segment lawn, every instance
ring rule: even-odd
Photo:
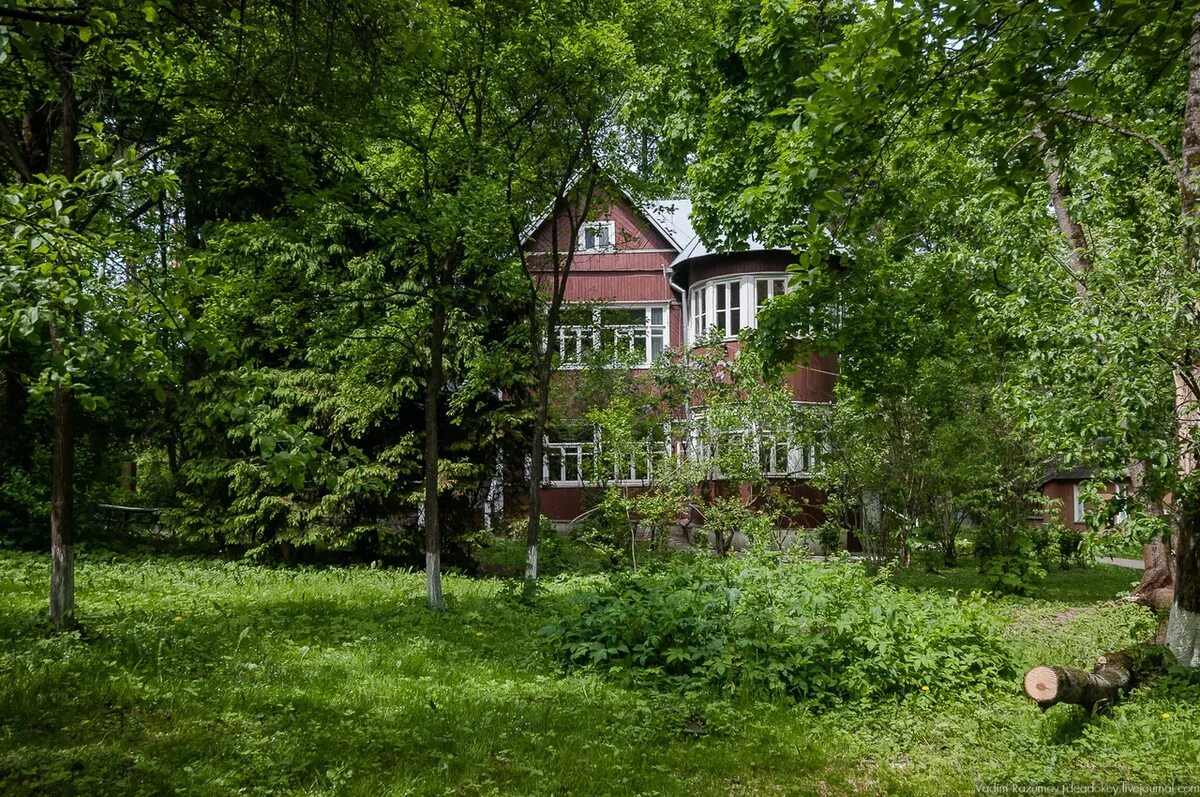
[[[556,580],[532,608],[519,602],[505,581],[447,577],[450,610],[439,617],[423,608],[421,574],[369,569],[271,569],[214,560],[81,556],[77,572],[82,633],[52,638],[41,622],[49,566],[44,557],[0,551],[0,794],[768,794],[963,794],[977,783],[1192,782],[1200,752],[1200,689],[1165,677],[1140,689],[1106,715],[1091,720],[1069,706],[1041,713],[1012,686],[940,698],[919,692],[886,704],[817,711],[805,706],[654,691],[596,673],[560,671],[538,631],[588,579]],[[1088,664],[1097,653],[1122,646],[1148,632],[1146,610],[1111,601],[1136,575],[1110,566],[1053,573],[1039,595],[997,601],[1022,661]],[[940,576],[910,572],[901,579],[933,600],[946,600],[946,591],[978,586],[968,569]]]

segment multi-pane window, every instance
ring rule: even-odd
[[[782,277],[760,277],[756,279],[756,311],[761,310],[765,303],[774,297],[782,295],[786,292],[786,278]]]
[[[591,325],[563,325],[558,328],[559,348],[563,364],[567,366],[581,365],[590,351],[601,348],[627,364],[636,367],[650,366],[669,346],[666,306],[641,306],[635,307],[603,306],[593,309]]]
[[[708,291],[705,287],[693,291],[692,298],[692,303],[693,339],[698,340],[704,336],[707,329],[707,301]]]
[[[801,445],[784,437],[779,437],[765,430],[756,431],[753,427],[748,429],[716,430],[705,427],[703,413],[696,411],[694,417],[697,423],[693,428],[688,450],[690,459],[699,463],[713,463],[714,476],[720,477],[720,461],[741,471],[746,466],[736,463],[749,463],[742,456],[753,458],[757,449],[759,466],[764,476],[801,478],[811,476],[817,465],[817,446]]]
[[[586,222],[580,227],[578,245],[580,251],[589,252],[612,251],[614,247],[615,225],[612,221]]]
[[[785,475],[790,472],[789,465],[789,455],[791,450],[787,441],[771,440],[763,440],[760,449],[760,464],[765,475]]]
[[[778,477],[787,476],[805,476],[811,474],[816,464],[815,446],[796,446],[785,440],[771,439],[764,439],[760,448],[760,464],[765,475]]]
[[[544,443],[543,482],[558,486],[592,484],[607,482],[620,483],[645,483],[653,478],[655,459],[667,450],[664,441],[650,439],[619,451],[608,449],[598,437],[590,442],[552,442],[548,440]]]
[[[717,328],[725,338],[736,337],[742,328],[755,328],[758,312],[768,300],[788,292],[787,279],[784,275],[756,275],[752,274],[730,279],[710,281],[693,287],[689,295],[691,314],[691,333],[694,341],[701,339],[710,329]]]
[[[741,280],[727,281],[714,284],[714,301],[713,326],[721,330],[726,337],[734,336],[741,330]]]
[[[553,443],[547,442],[543,470],[543,481],[553,483],[582,483],[586,480],[593,453],[593,443]]]

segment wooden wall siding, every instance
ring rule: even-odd
[[[794,401],[832,403],[838,368],[838,355],[834,354],[825,355],[813,353],[809,356],[806,365],[796,365],[786,376],[792,391]],[[731,356],[736,355],[740,347],[740,341],[733,340],[724,344]]]
[[[615,242],[618,253],[622,250],[653,249],[675,249],[628,200],[618,194],[614,195],[598,189],[587,219],[598,221],[612,219],[615,223]],[[559,232],[560,249],[565,250],[570,232],[570,225],[565,213],[555,218],[546,220],[534,234],[528,249],[535,252],[549,251],[552,246],[552,231],[556,225]]]
[[[544,487],[542,493],[542,513],[553,521],[566,522],[573,520],[582,513],[582,487]]]
[[[838,355],[824,355],[812,354],[809,359],[808,367],[799,367],[787,377],[792,390],[794,400],[810,402],[832,402],[838,367]]]
[[[686,287],[705,280],[722,276],[734,276],[742,274],[761,272],[785,272],[788,266],[796,262],[796,258],[791,252],[770,250],[768,251],[754,251],[709,255],[689,261],[683,261],[687,264]]]
[[[678,299],[678,294],[672,291],[672,296],[673,300],[669,308],[669,337],[672,349],[684,345],[684,323],[682,311],[682,306]]]
[[[672,260],[671,252],[658,253],[654,252],[616,252],[614,253],[577,254],[572,264],[572,274],[594,274],[638,272],[645,273],[657,273],[666,281],[665,273]],[[533,271],[551,271],[547,255],[530,255],[530,264]]]
[[[578,273],[573,271],[567,281],[565,300],[571,302],[669,302],[676,298],[661,270],[656,273],[631,274],[627,272],[609,273]]]
[[[1074,486],[1075,482],[1063,480],[1051,480],[1041,487],[1041,491],[1047,498],[1059,500],[1058,518],[1065,527],[1081,531],[1086,529],[1086,524],[1074,522]]]
[[[1087,530],[1087,523],[1074,521],[1074,487],[1077,482],[1073,480],[1053,479],[1042,486],[1041,491],[1047,498],[1056,499],[1060,501],[1058,516],[1063,525],[1070,529],[1082,531]],[[1100,499],[1109,498],[1116,494],[1118,484],[1108,483],[1099,492]]]

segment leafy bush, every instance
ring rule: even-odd
[[[602,591],[580,595],[577,612],[544,629],[567,666],[595,666],[663,680],[686,689],[713,688],[765,696],[828,701],[858,699],[916,691],[966,688],[1013,674],[1014,663],[997,618],[981,600],[941,596],[934,599],[891,586],[881,577],[871,578],[860,564],[789,562],[766,552],[729,560],[680,554],[656,569],[612,577]]]
[[[527,556],[526,539],[526,521],[522,518],[510,522],[497,534],[482,530],[472,541],[470,552],[478,564],[479,574],[503,577],[520,578],[524,576]],[[539,536],[539,573],[545,577],[566,573],[590,573],[602,569],[605,563],[593,549],[560,533],[551,520],[543,516]]]

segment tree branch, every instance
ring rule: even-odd
[[[1185,187],[1187,178],[1182,166],[1173,157],[1163,144],[1152,136],[1127,128],[1108,119],[1088,115],[1065,109],[1051,109],[1054,113],[1083,123],[1092,124],[1111,130],[1120,134],[1143,142],[1154,148],[1166,164],[1170,168],[1181,185]]]
[[[0,19],[8,18],[16,20],[71,26],[86,25],[87,17],[83,10],[78,8],[28,7],[5,7],[0,7]]]
[[[33,172],[23,153],[15,136],[4,119],[0,118],[0,138],[9,152],[11,163],[20,175],[23,181],[27,183],[32,182],[34,178]]]

